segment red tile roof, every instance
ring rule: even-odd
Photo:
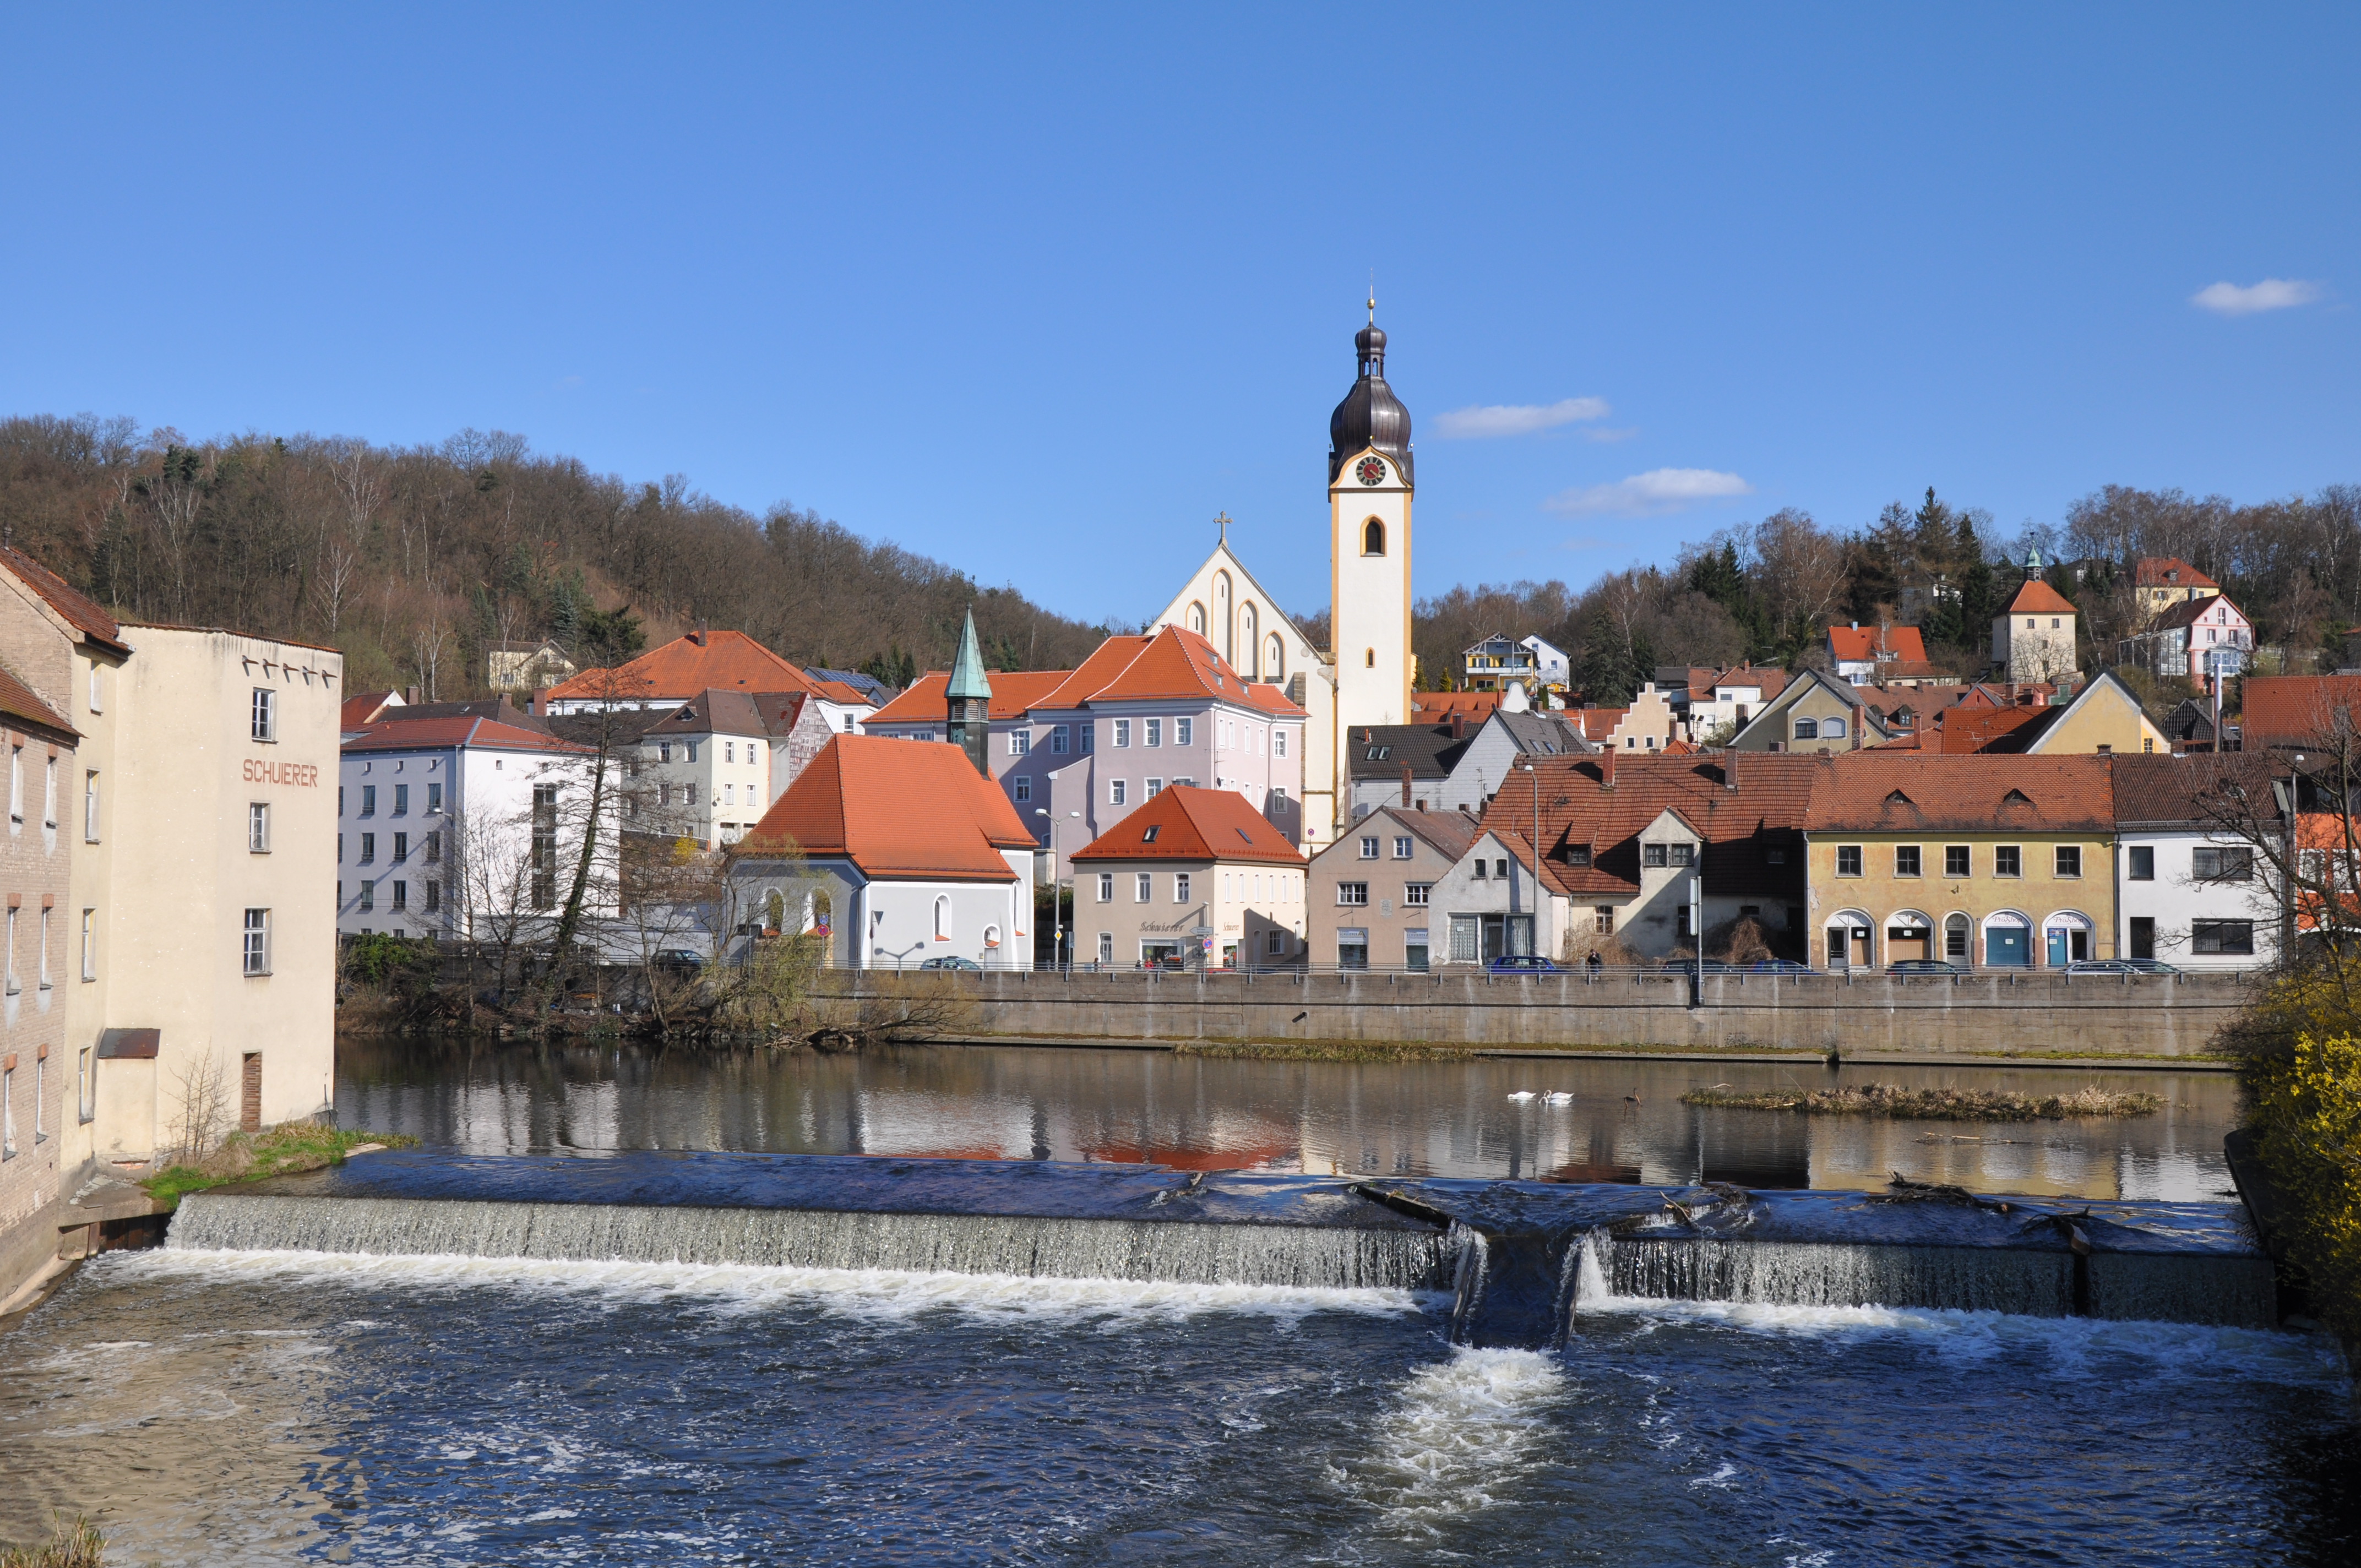
[[[553,701],[616,699],[685,698],[707,689],[815,693],[820,688],[795,665],[746,634],[732,630],[681,636],[614,669],[589,668],[560,684],[535,693],[537,705],[544,709]],[[862,704],[867,700],[855,695],[850,700]]]
[[[870,878],[995,882],[1016,880],[1002,850],[1033,849],[1037,842],[1001,788],[978,773],[962,749],[939,743],[854,734],[836,734],[731,853],[739,857],[790,845],[809,857],[847,858]]]
[[[0,668],[0,716],[50,731],[70,741],[80,737],[70,722],[52,709],[37,695],[4,668]]]
[[[2185,562],[2177,558],[2143,557],[2137,563],[2136,568],[2136,586],[2140,587],[2191,587],[2219,588],[2218,583]]]
[[[1810,831],[2101,832],[2112,830],[2114,818],[2108,756],[1938,755],[1873,751],[1828,757],[1815,777],[1806,826]]]
[[[1756,686],[1760,688],[1763,701],[1767,702],[1784,689],[1792,677],[1783,667],[1759,667],[1745,663],[1724,670],[1713,676],[1710,685]]]
[[[2008,605],[2008,613],[2078,614],[2075,607],[2050,586],[2037,578],[2027,578]]]
[[[5,565],[49,605],[52,609],[87,637],[117,652],[130,652],[120,637],[120,626],[106,610],[29,554],[10,545],[0,545],[0,565]]]
[[[1541,793],[1541,835],[1546,858],[1566,892],[1580,896],[1630,897],[1640,886],[1640,834],[1665,810],[1673,810],[1706,840],[1702,861],[1707,887],[1716,893],[1801,900],[1805,885],[1801,835],[1813,782],[1826,764],[1816,755],[1722,752],[1697,758],[1620,751],[1612,754],[1613,788],[1606,785],[1607,759],[1539,759],[1535,773],[1514,769],[1482,816],[1485,829],[1530,839],[1536,785]],[[1589,848],[1593,863],[1586,868],[1565,863],[1573,847]],[[1764,851],[1779,846],[1788,850],[1784,864],[1771,865]],[[1736,767],[1739,789],[1727,788],[1728,768]]]
[[[359,729],[376,719],[398,696],[391,690],[356,693],[343,701],[340,711],[340,727],[346,730]]]
[[[470,746],[504,750],[591,754],[596,749],[561,740],[555,736],[478,717],[460,716],[406,720],[396,718],[373,724],[341,746],[344,752],[438,749]]]
[[[1466,691],[1462,692],[1414,692],[1411,696],[1412,720],[1438,721],[1447,719],[1455,711],[1464,713],[1472,720],[1479,722],[1488,718],[1499,706],[1503,694],[1496,691]]]
[[[1862,627],[1855,626],[1829,626],[1827,635],[1832,659],[1842,662],[1890,662],[1896,660],[1923,666],[1928,662],[1919,628],[1914,626]]]
[[[1159,792],[1071,857],[1075,861],[1241,861],[1303,867],[1303,854],[1234,791],[1180,784]]]
[[[948,672],[929,672],[864,721],[866,725],[917,725],[939,726],[948,723]],[[1073,671],[1007,672],[988,672],[993,693],[988,707],[990,720],[996,722],[1020,719],[1030,708],[1069,679]]]
[[[1165,699],[1220,700],[1254,707],[1274,717],[1299,718],[1304,715],[1276,686],[1248,683],[1232,670],[1204,637],[1177,626],[1166,625],[1153,633],[1111,637],[1060,684],[1034,701],[1036,708],[1071,709],[1086,703]]]
[[[2118,826],[2178,823],[2207,825],[2255,820],[2276,822],[2280,818],[2273,783],[2285,781],[2286,770],[2276,759],[2251,753],[2194,753],[2186,755],[2116,755],[2112,761],[2113,802]]]
[[[2268,747],[2328,743],[2361,732],[2361,675],[2323,675],[2319,676],[2251,676],[2244,684],[2243,746],[2249,751]]]

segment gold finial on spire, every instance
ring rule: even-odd
[[[1369,316],[1369,324],[1374,324],[1375,300],[1374,295],[1374,271],[1372,268],[1370,275],[1367,306]]]

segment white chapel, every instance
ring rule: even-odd
[[[1386,334],[1375,325],[1373,299],[1369,323],[1355,337],[1359,369],[1354,385],[1332,414],[1327,464],[1332,572],[1330,650],[1317,649],[1261,587],[1228,545],[1226,517],[1215,549],[1155,620],[1200,632],[1247,679],[1278,685],[1307,713],[1303,817],[1306,849],[1331,841],[1351,797],[1345,737],[1352,727],[1410,723],[1412,683],[1411,558],[1413,481],[1410,414],[1383,378]]]

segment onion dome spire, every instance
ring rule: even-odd
[[[1358,372],[1356,383],[1332,413],[1328,472],[1332,485],[1344,463],[1363,450],[1372,448],[1394,459],[1405,481],[1411,480],[1411,415],[1383,378],[1387,334],[1375,323],[1373,293],[1367,302],[1369,321],[1355,336]]]

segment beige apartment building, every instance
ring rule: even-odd
[[[1163,967],[1268,969],[1299,966],[1306,954],[1306,861],[1291,842],[1235,790],[1177,786],[1163,789],[1074,855],[1075,960],[1105,968]]]
[[[60,1159],[67,1109],[61,929],[69,899],[69,855],[60,840],[61,781],[72,777],[75,734],[63,718],[12,674],[0,668],[0,733],[5,737],[9,815],[5,836],[0,836],[0,893],[5,893],[5,948],[0,955],[0,1301],[54,1257],[59,1244],[54,1212],[65,1179]]]
[[[103,1174],[137,1174],[191,1133],[254,1129],[328,1112],[333,1093],[335,841],[342,658],[335,650],[210,629],[118,623],[104,609],[20,551],[0,547],[0,659],[76,736],[69,776],[59,779],[59,837],[71,866],[52,962],[61,965],[63,1072],[71,1113],[60,1116],[58,1164],[66,1196]]]

